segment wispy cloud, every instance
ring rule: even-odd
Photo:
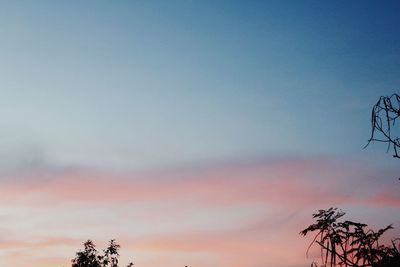
[[[307,241],[298,237],[298,232],[310,222],[311,215],[316,209],[336,206],[363,209],[366,213],[371,208],[399,208],[400,198],[392,188],[384,182],[372,188],[364,187],[363,179],[368,179],[381,171],[379,165],[367,164],[360,161],[350,164],[345,160],[330,158],[280,158],[199,166],[193,168],[171,169],[136,172],[123,172],[103,171],[80,168],[56,171],[51,167],[47,179],[40,179],[40,175],[47,172],[45,167],[27,180],[15,179],[2,180],[0,190],[3,214],[7,219],[4,224],[5,229],[14,229],[14,235],[0,239],[0,245],[7,255],[16,249],[25,250],[49,251],[66,246],[68,255],[60,252],[60,261],[73,255],[82,240],[93,237],[104,243],[111,238],[119,239],[128,254],[141,255],[143,266],[149,266],[151,255],[173,263],[179,260],[198,262],[200,267],[214,263],[220,266],[258,266],[267,265],[292,266],[301,261],[305,261],[303,250]],[[207,264],[193,255],[207,255]],[[297,251],[288,259],[285,250]],[[17,259],[13,259],[13,266],[22,266]],[[285,257],[285,265],[280,261]]]

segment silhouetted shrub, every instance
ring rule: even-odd
[[[388,247],[379,243],[379,240],[386,231],[392,228],[391,224],[385,228],[374,231],[370,229],[366,230],[367,225],[362,223],[358,223],[350,221],[338,221],[346,214],[334,207],[327,210],[319,210],[318,213],[313,214],[313,218],[317,221],[299,233],[304,236],[311,232],[317,232],[307,251],[307,255],[310,248],[316,244],[320,247],[321,253],[321,263],[323,267],[329,266],[334,267],[338,266],[355,267],[400,267],[400,253],[396,245],[397,239],[392,241],[392,246]],[[317,263],[313,262],[311,265],[317,267]]]
[[[97,249],[96,249],[94,244],[91,240],[87,240],[84,244],[84,250],[76,253],[76,257],[71,260],[72,264],[72,267],[118,267],[118,262],[120,245],[119,245],[113,240],[110,241],[108,247],[104,250],[102,255],[98,253]],[[128,267],[132,267],[133,263],[132,262],[126,266]]]

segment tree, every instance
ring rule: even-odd
[[[349,221],[338,221],[346,214],[334,207],[327,210],[321,210],[317,213],[313,214],[313,218],[317,221],[299,233],[304,236],[311,232],[316,232],[313,240],[307,250],[307,255],[310,248],[315,244],[319,245],[321,252],[321,259],[322,267],[334,267],[338,266],[355,267],[396,267],[400,266],[400,253],[396,245],[399,240],[393,240],[390,247],[382,245],[379,243],[381,237],[387,230],[392,229],[391,225],[377,231],[371,230],[366,230],[367,225],[360,223]],[[317,267],[317,263],[313,262],[310,266]]]
[[[372,107],[371,122],[371,135],[366,146],[367,147],[370,143],[375,141],[380,142],[387,143],[387,151],[393,149],[393,157],[400,159],[400,145],[399,128],[394,128],[398,125],[395,125],[396,120],[400,117],[400,96],[397,94],[393,94],[390,96],[381,96],[376,104]]]
[[[71,260],[72,264],[72,267],[118,267],[119,257],[119,253],[120,245],[116,243],[114,239],[109,242],[108,247],[103,251],[103,255],[99,254],[94,244],[91,240],[87,240],[84,244],[84,250],[76,253],[76,257]],[[134,263],[130,262],[126,267],[132,267]]]
[[[400,252],[398,247],[400,239],[394,239],[391,246],[384,246],[379,242],[382,235],[393,227],[390,225],[377,231],[371,229],[366,230],[367,224],[360,223],[349,221],[338,221],[346,214],[334,207],[327,210],[320,210],[312,216],[317,221],[299,233],[304,236],[311,232],[317,232],[307,250],[307,255],[309,250],[313,245],[317,244],[320,249],[322,267],[334,267],[338,266],[355,267],[400,267]],[[387,143],[387,151],[393,149],[393,157],[400,159],[400,143],[399,130],[395,124],[396,120],[400,117],[400,97],[397,93],[390,96],[381,96],[376,104],[372,107],[371,122],[371,135],[366,146],[375,141],[380,142]],[[312,262],[311,267],[317,267],[317,262]]]

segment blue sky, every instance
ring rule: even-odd
[[[399,94],[400,74],[400,4],[394,1],[59,1],[1,1],[0,7],[0,189],[3,202],[0,212],[5,224],[0,229],[1,264],[8,266],[60,266],[69,260],[83,239],[92,238],[100,242],[116,237],[137,259],[140,267],[155,266],[161,262],[171,266],[188,262],[197,266],[284,267],[303,266],[311,260],[304,257],[305,240],[295,238],[316,209],[338,205],[358,218],[379,226],[385,222],[400,226],[397,216],[400,205],[397,177],[399,165],[383,145],[376,144],[362,150],[369,137],[371,108],[381,95]],[[282,263],[280,252],[290,240],[294,254]],[[287,221],[272,234],[266,230],[276,220]],[[249,258],[235,258],[231,251],[236,255],[246,254]],[[222,244],[212,243],[216,235]]]
[[[369,109],[380,95],[394,92],[399,82],[399,22],[396,3],[344,2],[320,3],[316,1],[272,2],[251,2],[176,1],[160,2],[149,1],[115,2],[55,3],[43,1],[39,3],[27,2],[22,3],[2,2],[1,85],[3,96],[1,101],[4,135],[3,140],[34,147],[65,163],[152,166],[152,165],[242,157],[267,156],[277,154],[327,154],[358,153],[368,137]]]

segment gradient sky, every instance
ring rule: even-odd
[[[392,235],[400,234],[400,184],[397,179],[400,172],[400,161],[392,158],[383,145],[376,144],[362,150],[370,135],[370,108],[381,96],[400,91],[400,3],[392,1],[187,1],[0,1],[0,222],[0,267],[42,267],[69,266],[70,260],[86,239],[91,238],[101,249],[113,237],[120,243],[123,264],[132,259],[138,267],[177,266],[206,267],[307,267],[314,258],[304,257],[309,240],[297,234],[312,222],[310,215],[320,208],[339,207],[348,212],[348,218],[380,227],[393,223]]]

